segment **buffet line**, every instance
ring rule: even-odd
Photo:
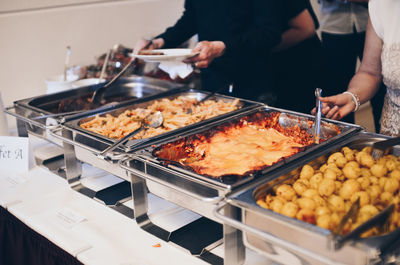
[[[224,264],[242,264],[245,259],[245,246],[269,257],[280,248],[294,256],[299,264],[376,264],[397,259],[400,229],[399,192],[400,170],[399,148],[392,148],[392,152],[376,160],[372,156],[372,144],[389,138],[382,135],[365,132],[361,126],[322,119],[320,143],[316,144],[313,136],[314,116],[271,107],[259,103],[217,94],[202,102],[210,93],[161,80],[145,77],[130,76],[122,78],[106,90],[103,100],[97,105],[91,103],[90,98],[100,84],[17,101],[5,111],[18,120],[18,131],[21,136],[33,135],[63,147],[67,179],[72,188],[89,196],[93,196],[93,192],[81,184],[82,162],[98,167],[131,183],[135,220],[143,229],[164,239],[167,232],[151,222],[148,216],[147,192],[151,193],[224,225]],[[133,131],[139,132],[106,155],[102,155],[104,150]],[[155,113],[161,113],[162,125],[152,127],[143,121]]]

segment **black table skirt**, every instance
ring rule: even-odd
[[[41,235],[34,231],[5,209],[0,206],[0,265],[67,265],[71,264],[74,265],[83,264],[74,257],[57,246]]]

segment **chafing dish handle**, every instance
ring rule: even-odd
[[[284,240],[265,232],[253,227],[246,225],[239,221],[224,215],[221,212],[226,205],[227,207],[228,202],[221,202],[214,210],[214,214],[217,218],[221,219],[224,223],[244,232],[250,233],[256,236],[260,237],[264,240],[269,241],[269,242],[285,249],[292,250],[305,255],[313,258],[317,260],[323,264],[329,264],[334,265],[332,264],[338,264],[314,252],[312,252],[299,246]]]
[[[119,157],[114,159],[114,158],[110,156],[105,157],[101,155],[101,151],[98,150],[89,146],[70,139],[66,138],[61,135],[58,134],[58,132],[64,129],[64,130],[68,130],[72,131],[76,133],[80,133],[79,131],[71,129],[61,125],[61,127],[54,128],[50,130],[49,131],[52,136],[68,144],[84,149],[93,153],[99,157],[99,158],[104,159],[108,158],[111,160],[119,160],[121,159],[120,155],[121,156],[125,157],[126,153],[113,151],[115,155],[114,157],[118,156]],[[100,140],[92,136],[86,136],[86,137],[94,139],[98,141]],[[111,144],[103,142],[102,143],[109,145]]]
[[[9,115],[13,116],[18,119],[25,122],[35,126],[39,127],[43,129],[51,129],[57,126],[59,125],[46,125],[42,123],[36,121],[23,116],[19,114],[14,111],[10,111],[13,109],[15,110],[15,106],[9,106],[4,109],[4,112],[8,114]]]
[[[201,201],[205,201],[209,202],[218,201],[222,199],[222,197],[217,197],[214,199],[205,198],[197,194],[190,192],[175,185],[169,182],[167,182],[137,170],[127,166],[127,163],[133,159],[134,158],[128,157],[119,161],[118,162],[121,167],[129,172],[134,174],[145,179],[147,179],[155,182],[164,186],[171,187],[172,185],[174,189],[188,196]]]
[[[97,154],[98,152],[99,151],[95,149],[88,146],[72,140],[62,136],[58,134],[58,132],[66,128],[60,127],[53,129],[50,130],[50,134],[54,137],[66,143],[71,145],[80,147],[84,149]]]

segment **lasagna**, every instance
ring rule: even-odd
[[[220,178],[224,176],[243,176],[268,167],[276,163],[297,153],[313,143],[313,136],[296,126],[289,128],[285,128],[279,124],[279,113],[275,112],[269,113],[263,113],[259,112],[243,118],[238,121],[217,127],[204,133],[191,136],[158,147],[153,151],[153,155],[163,160],[176,162],[190,169],[199,174],[209,176],[215,178]]]

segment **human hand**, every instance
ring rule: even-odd
[[[193,50],[193,52],[198,52],[199,54],[191,58],[185,60],[184,62],[187,63],[194,63],[196,67],[200,68],[204,68],[208,67],[211,62],[216,58],[222,56],[224,53],[226,48],[225,44],[221,41],[202,41],[197,44]]]
[[[353,100],[351,95],[347,94],[339,94],[334,96],[328,97],[320,97],[320,99],[322,103],[322,107],[321,111],[324,116],[325,114],[325,117],[330,119],[339,120],[350,113],[355,109],[356,105]],[[312,115],[316,113],[316,108],[315,107],[312,111]]]
[[[158,39],[148,40],[142,39],[137,42],[134,48],[134,53],[137,53],[145,48],[150,50],[155,49],[159,49],[163,47],[164,45],[164,39],[160,38],[156,38]],[[145,46],[150,45],[147,47]],[[150,43],[151,41],[151,45]]]

